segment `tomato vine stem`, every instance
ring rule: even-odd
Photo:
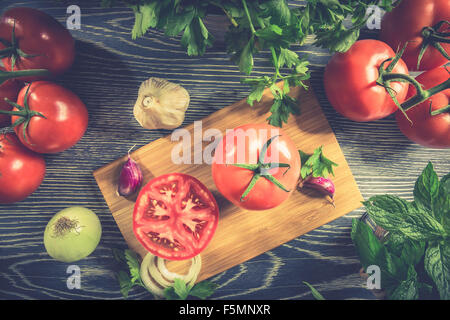
[[[25,77],[36,76],[49,76],[50,74],[49,70],[43,69],[31,69],[27,70],[20,70],[7,72],[7,71],[0,70],[0,85],[4,82],[10,79]]]

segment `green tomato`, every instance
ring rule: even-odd
[[[52,217],[47,226],[44,233],[44,245],[49,255],[56,260],[64,262],[74,262],[84,258],[91,254],[95,249],[99,243],[101,236],[102,230],[100,222],[96,214],[92,211],[86,208],[78,206],[74,206],[62,210]]]

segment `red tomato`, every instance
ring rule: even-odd
[[[14,70],[38,69],[46,69],[55,75],[61,74],[71,67],[73,63],[75,55],[75,44],[70,32],[66,29],[54,18],[43,12],[32,8],[17,7],[5,11],[0,19],[0,38],[5,41],[12,42],[12,32],[15,24],[15,30],[16,46],[24,53],[33,56],[27,57],[18,56],[15,65]],[[7,57],[2,60],[7,70],[11,72],[11,57]],[[0,50],[9,47],[0,42]],[[17,56],[16,51],[12,52]]]
[[[189,175],[178,173],[173,173],[160,176],[151,180],[141,190],[136,201],[133,214],[133,228],[135,236],[144,247],[151,253],[162,258],[172,260],[180,260],[192,258],[202,251],[210,241],[217,227],[219,216],[219,210],[215,199],[210,191],[197,179]]]
[[[445,112],[438,115],[431,116],[430,111],[430,103],[432,110],[437,110],[449,105],[450,89],[447,89],[434,95],[429,99],[422,103],[413,107],[406,112],[413,124],[411,124],[399,110],[396,114],[396,119],[399,127],[405,136],[414,142],[427,147],[438,148],[450,148],[450,112]],[[449,78],[449,73],[443,66],[423,73],[415,79],[423,85],[424,89],[428,89],[437,85],[445,81]],[[410,89],[407,97],[410,98],[416,94],[416,90],[414,86],[410,85]]]
[[[429,70],[440,66],[449,61],[430,44],[427,48],[420,63],[420,68],[417,69],[418,58],[423,41],[422,30],[425,27],[432,27],[442,20],[450,20],[450,0],[402,0],[398,6],[384,16],[381,24],[380,39],[388,44],[395,50],[404,46],[408,41],[408,44],[402,58],[411,71],[424,70]],[[443,32],[450,32],[450,28],[448,24],[443,24],[438,31]],[[450,44],[441,42],[441,47],[450,55]]]
[[[296,188],[300,173],[300,159],[298,150],[290,138],[281,129],[265,124],[250,124],[241,126],[229,131],[216,147],[212,165],[212,173],[214,181],[220,193],[232,203],[242,208],[250,210],[263,210],[273,208],[285,201]],[[260,161],[266,163],[281,163],[289,165],[289,167],[273,167],[267,171],[286,189],[284,190],[263,176],[259,177],[255,184],[246,196],[242,198],[255,174],[262,173],[263,170],[253,171],[247,168],[239,167],[232,164],[250,164],[255,165]],[[272,139],[264,159],[260,159],[261,151],[271,137]]]
[[[4,100],[7,98],[12,101],[15,102],[17,99],[18,94],[20,90],[23,86],[20,82],[14,79],[10,79],[0,84],[0,110],[6,110],[8,111],[12,109],[11,105]],[[11,116],[7,115],[0,114],[0,127],[8,126],[11,121]],[[6,70],[2,67],[0,67],[0,70]]]
[[[324,84],[327,97],[329,101],[338,113],[351,120],[363,122],[377,120],[386,117],[393,113],[398,109],[393,100],[385,88],[375,83],[379,76],[379,66],[386,60],[395,56],[393,50],[386,44],[380,41],[368,39],[369,40],[358,40],[346,53],[336,53],[329,62],[325,70],[324,79]],[[396,94],[397,100],[402,104],[408,91],[408,83],[396,82],[391,82],[390,85]],[[393,69],[393,73],[399,73],[408,74],[408,70],[401,58]],[[390,63],[386,63],[386,68],[389,64]]]
[[[88,112],[83,102],[71,91],[54,83],[46,81],[32,82],[29,92],[27,100],[30,110],[41,113],[45,118],[38,116],[34,116],[30,119],[24,138],[23,128],[25,123],[19,125],[15,127],[15,132],[23,144],[30,149],[36,152],[43,153],[55,153],[63,151],[73,146],[79,141],[86,131],[88,124]],[[25,86],[20,92],[18,97],[17,104],[24,106],[24,98],[29,86]],[[12,116],[12,123],[18,120],[20,116]],[[12,111],[19,111],[15,107]]]
[[[0,136],[0,204],[19,202],[23,200],[35,191],[41,184],[44,178],[46,169],[44,158],[39,154],[35,153],[24,147],[13,133]]]

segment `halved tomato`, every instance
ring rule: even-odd
[[[217,227],[219,215],[218,205],[212,193],[198,180],[190,175],[179,173],[172,173],[157,177],[148,182],[140,191],[134,208],[133,219],[133,227],[134,233],[140,243],[151,253],[162,258],[170,260],[180,260],[192,258],[204,250],[210,241]]]

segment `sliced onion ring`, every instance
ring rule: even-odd
[[[191,259],[191,265],[187,274],[181,275],[169,271],[166,266],[165,260],[149,253],[147,253],[142,262],[140,269],[140,275],[145,286],[156,296],[162,297],[164,294],[164,289],[173,285],[173,281],[178,278],[183,280],[188,285],[194,285],[200,272],[201,266],[201,258],[199,254]]]
[[[179,275],[168,270],[165,263],[165,260],[159,257],[156,258],[157,262],[157,268],[161,275],[168,280],[171,281],[172,286],[174,279],[179,278],[183,280],[187,285],[193,285],[197,279],[198,276],[201,269],[201,258],[199,254],[191,259],[191,265],[189,270],[186,275]]]

